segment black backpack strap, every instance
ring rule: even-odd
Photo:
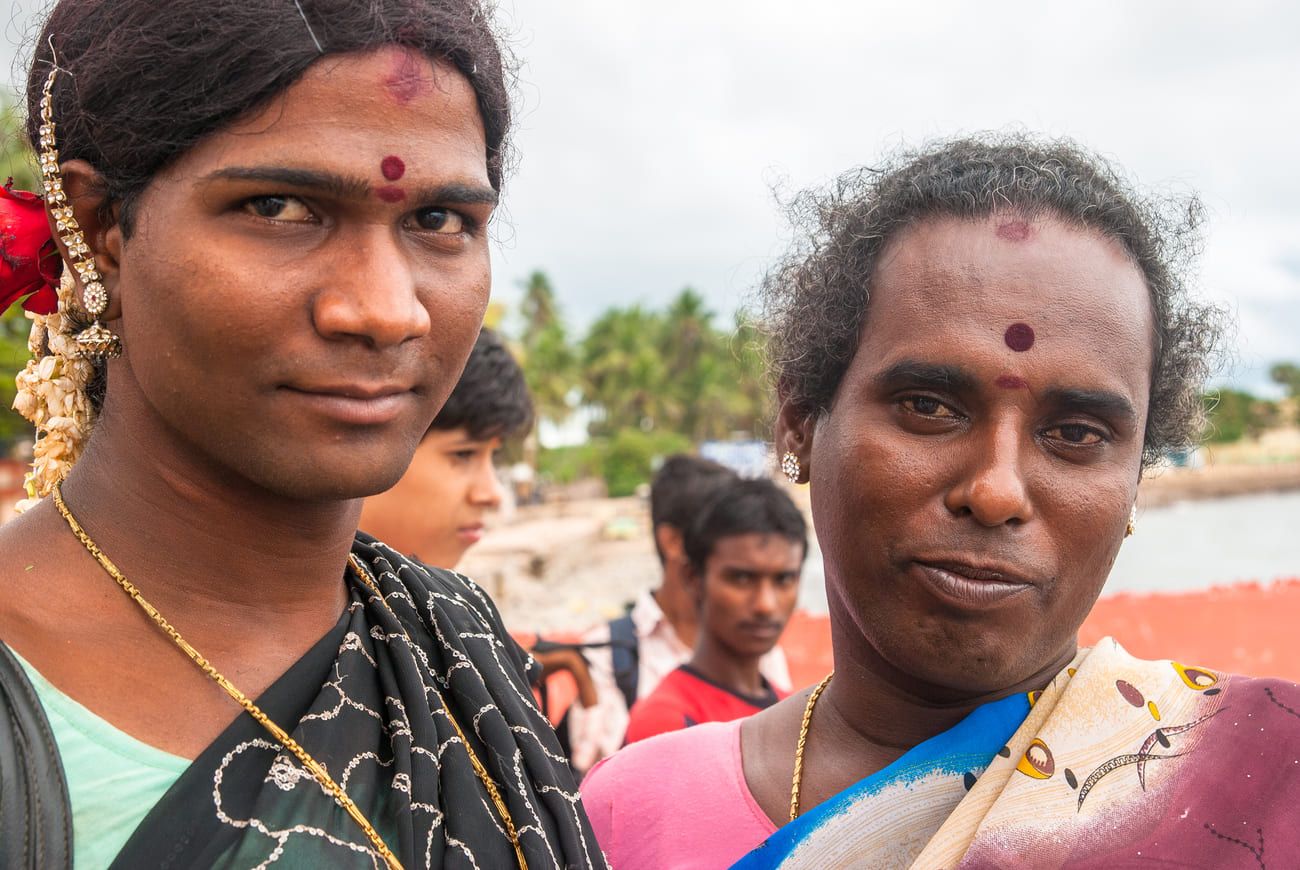
[[[639,641],[631,614],[609,621],[611,655],[615,681],[630,710],[637,698],[639,671]]]
[[[7,646],[0,642],[0,867],[16,870],[69,870],[72,866],[72,829],[67,785],[52,731],[36,693],[21,664]]]

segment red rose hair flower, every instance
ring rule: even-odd
[[[10,179],[0,191],[0,314],[25,296],[24,309],[39,314],[48,315],[56,312],[58,303],[57,288],[62,270],[62,261],[50,230],[43,199],[35,194],[14,189]]]

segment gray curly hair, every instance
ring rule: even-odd
[[[1198,440],[1203,424],[1202,388],[1218,361],[1217,347],[1226,323],[1222,310],[1191,298],[1187,284],[1189,268],[1199,252],[1203,209],[1197,197],[1160,199],[1140,196],[1111,163],[1071,142],[1044,140],[1021,134],[987,134],[943,142],[921,150],[900,152],[880,167],[854,169],[838,177],[828,188],[802,192],[788,206],[798,235],[789,252],[768,272],[761,286],[775,381],[782,400],[804,414],[817,417],[829,411],[841,380],[857,350],[878,257],[890,239],[906,227],[935,216],[976,219],[1011,210],[1031,219],[1047,213],[1120,242],[1146,278],[1155,321],[1153,378],[1142,460],[1144,468],[1170,451],[1186,448]]]

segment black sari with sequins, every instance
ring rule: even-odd
[[[454,716],[501,792],[516,826],[529,868],[602,868],[606,867],[552,728],[534,704],[527,672],[536,664],[507,636],[494,605],[476,585],[455,573],[426,567],[359,533],[352,551],[371,571],[386,601],[382,602],[349,570],[350,604],[335,627],[256,701],[259,707],[317,759],[360,808],[408,870],[419,867],[506,870],[519,865],[498,813],[447,715]],[[288,751],[281,749],[261,726],[244,713],[200,755],[144,819],[115,860],[111,870],[154,868],[384,868],[363,831]]]

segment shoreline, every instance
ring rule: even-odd
[[[1139,508],[1160,507],[1182,501],[1218,499],[1244,495],[1300,490],[1300,462],[1248,465],[1212,465],[1200,468],[1170,468],[1159,471],[1141,481],[1139,488]]]

